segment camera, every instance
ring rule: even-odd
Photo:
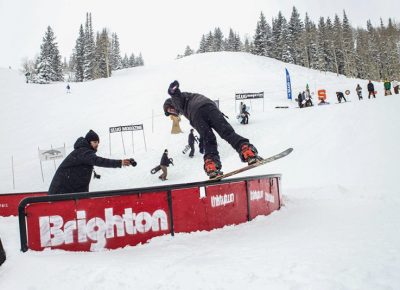
[[[100,179],[101,177],[101,175],[97,174],[93,169],[93,176],[94,174],[93,178],[96,179]]]
[[[132,158],[129,159],[129,160],[132,166],[135,167],[137,164],[137,162]]]

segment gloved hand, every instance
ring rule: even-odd
[[[175,95],[176,93],[180,93],[179,86],[179,82],[175,80],[175,81],[171,83],[168,89],[168,94],[171,96]]]

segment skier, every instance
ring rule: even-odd
[[[358,84],[357,83],[356,92],[359,99],[360,100],[362,100],[363,99],[362,94],[362,89],[360,85]]]
[[[369,82],[367,86],[368,92],[368,98],[369,100],[372,94],[373,98],[376,98],[375,93],[374,85],[371,81],[370,79]]]
[[[195,142],[198,143],[198,141],[196,137],[195,138],[193,131],[194,133],[194,129],[192,129],[191,128],[190,133],[188,137],[188,145],[189,145],[191,150],[189,154],[190,155],[188,156],[192,158],[194,155],[195,149],[194,144]]]
[[[168,88],[168,94],[172,97],[165,101],[163,108],[166,116],[183,114],[190,122],[193,127],[199,132],[204,144],[204,169],[207,175],[211,178],[219,176],[223,174],[221,170],[222,166],[220,160],[219,153],[217,149],[217,140],[212,128],[237,151],[242,161],[252,164],[259,160],[258,153],[255,147],[249,143],[249,140],[237,134],[232,127],[226,120],[223,114],[212,100],[202,95],[196,93],[180,92],[178,81],[173,81]]]
[[[167,171],[167,167],[169,167],[169,163],[170,164],[174,165],[173,164],[172,158],[169,158],[168,155],[168,151],[169,150],[165,149],[160,162],[160,168],[161,166],[162,173],[159,177],[159,179],[163,181],[167,180],[167,176],[168,172]]]
[[[70,85],[68,83],[66,89],[67,89],[67,93],[70,93]]]
[[[343,93],[341,92],[336,92],[337,98],[339,103],[341,103],[341,101],[343,98],[346,103],[347,101]]]
[[[57,170],[52,180],[48,193],[50,195],[70,193],[87,192],[89,191],[89,187],[92,171],[95,173],[95,178],[100,176],[96,174],[93,169],[94,166],[113,168],[120,168],[124,166],[134,165],[130,159],[116,160],[99,157],[95,154],[99,145],[99,136],[94,131],[90,130],[85,137],[79,137],[74,145],[74,150],[66,157]]]
[[[384,81],[385,96],[390,95],[392,95],[391,90],[391,82],[387,80]]]

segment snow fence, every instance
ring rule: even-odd
[[[151,238],[167,234],[186,233],[221,228],[228,225],[235,225],[249,221],[259,215],[267,215],[280,208],[280,185],[281,175],[265,175],[224,180],[217,182],[203,182],[126,190],[35,197],[24,199],[19,206],[19,218],[21,245],[21,250],[25,252],[29,249],[39,251],[46,249],[61,249],[69,251],[98,251],[106,249],[115,249],[147,242]]]

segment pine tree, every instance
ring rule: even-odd
[[[212,47],[212,51],[218,52],[223,50],[223,41],[224,37],[222,32],[220,28],[218,26],[216,29],[215,27],[213,38]]]
[[[191,46],[187,45],[184,53],[184,56],[189,56],[193,54],[195,52],[189,47]]]
[[[85,44],[85,37],[83,27],[81,24],[80,26],[78,39],[76,40],[75,51],[75,64],[74,68],[75,74],[75,81],[80,82],[84,81],[84,74],[85,54],[85,48],[84,50]]]
[[[341,21],[338,15],[335,15],[335,17],[333,27],[333,52],[335,63],[335,69],[337,74],[344,74],[345,72],[345,64],[343,46],[343,31]]]
[[[130,65],[130,61],[126,53],[125,54],[123,58],[122,57],[121,64],[122,68],[126,68],[133,67]]]
[[[245,39],[243,50],[243,51],[249,53],[252,51],[251,45],[247,36]]]
[[[214,37],[211,31],[210,31],[206,37],[205,48],[207,53],[208,52],[212,52],[214,47],[213,46],[214,41]]]
[[[54,33],[50,26],[48,26],[41,46],[41,50],[40,55],[36,63],[36,73],[38,82],[62,81],[63,79],[62,65],[61,58],[55,38]]]
[[[129,58],[128,68],[129,67],[135,67],[136,63],[136,60],[134,54],[132,53]]]
[[[317,53],[318,58],[317,69],[318,69],[322,71],[327,71],[329,68],[329,64],[330,60],[329,55],[329,48],[328,33],[327,31],[325,22],[324,17],[320,17],[319,24],[318,23],[317,42],[318,40]]]
[[[290,52],[293,57],[294,63],[300,65],[304,65],[306,56],[305,54],[303,37],[304,33],[304,26],[300,18],[300,15],[295,7],[293,7],[292,14],[289,23],[289,46]]]
[[[141,53],[139,53],[139,55],[136,60],[136,66],[144,66],[144,61]]]
[[[272,39],[271,56],[279,60],[282,60],[283,50],[287,51],[286,50],[286,46],[282,48],[282,45],[286,39],[287,37],[282,38],[282,31],[284,27],[287,23],[281,12],[280,10],[276,19],[273,19],[272,24]]]
[[[342,23],[343,31],[343,48],[345,63],[345,74],[346,76],[355,77],[356,75],[355,53],[354,48],[353,29],[350,24],[346,14],[344,10],[343,15],[343,25]]]
[[[96,67],[95,60],[95,46],[93,30],[92,26],[92,22],[91,13],[87,13],[86,15],[86,19],[84,35],[84,65],[83,63],[84,71],[84,75],[83,79],[86,80],[91,80],[95,79],[95,65]]]
[[[111,44],[109,38],[108,33],[106,29],[103,29],[99,36],[99,38],[96,44],[97,49],[97,54],[99,66],[99,77],[104,78],[110,77],[111,75],[112,68],[111,67],[110,58]]]
[[[257,55],[264,56],[270,56],[270,49],[271,29],[267,22],[266,21],[264,14],[261,12],[259,20],[257,23],[256,31],[254,37],[254,47],[252,53]]]
[[[118,70],[122,68],[122,60],[120,54],[120,48],[119,39],[116,33],[113,33],[112,35],[111,48],[111,66],[112,70]]]
[[[206,43],[206,39],[204,34],[203,33],[200,43],[198,53],[205,53],[207,50]]]
[[[290,45],[289,28],[289,27],[287,23],[285,18],[284,20],[283,18],[281,35],[279,41],[279,45],[281,49],[281,55],[280,57],[283,62],[292,63],[294,63],[294,59]]]

